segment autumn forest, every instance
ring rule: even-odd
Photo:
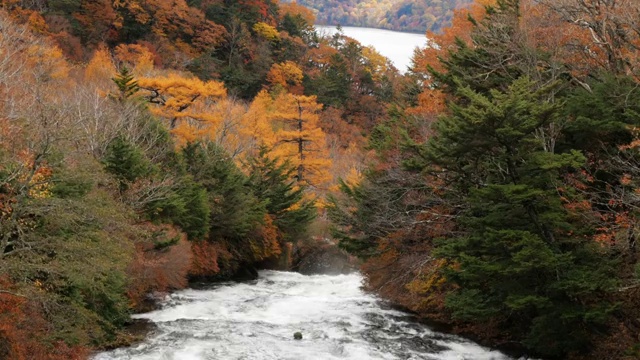
[[[640,359],[640,267],[637,242],[640,230],[640,4],[633,0],[477,0],[474,4],[439,1],[410,2],[421,11],[414,29],[428,29],[429,47],[415,50],[410,71],[402,75],[387,58],[341,33],[325,38],[314,31],[315,12],[299,3],[267,0],[1,0],[0,21],[0,359],[85,359],[96,350],[124,346],[137,340],[127,329],[131,314],[153,308],[153,295],[185,288],[189,282],[252,278],[257,269],[293,270],[304,255],[330,247],[358,259],[368,290],[424,319],[492,347],[546,359]]]

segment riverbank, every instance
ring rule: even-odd
[[[139,291],[133,292],[136,296],[132,301],[132,310],[134,314],[147,313],[160,310],[164,302],[174,294],[186,289],[202,289],[231,282],[244,283],[258,280],[258,271],[265,270],[294,271],[306,274],[343,274],[355,272],[359,264],[356,258],[339,249],[336,245],[323,239],[309,239],[295,245],[290,243],[282,246],[284,250],[277,254],[253,263],[229,262],[227,259],[226,264],[236,264],[233,268],[218,267],[212,268],[207,272],[192,269],[188,276],[188,280],[180,283],[173,283],[171,287],[159,288],[156,283],[147,279],[148,286],[144,289],[161,289],[143,293]],[[134,346],[145,339],[156,328],[153,323],[143,319],[138,319],[133,316],[117,333],[112,341],[105,343],[95,351],[102,351],[122,347]],[[194,252],[201,260],[194,259],[201,262],[203,258],[210,257],[216,258],[225,253],[218,247],[198,247]],[[153,258],[158,257],[153,252],[149,255]],[[176,256],[170,252],[164,256]],[[178,249],[186,251],[184,246]]]
[[[366,359],[391,359],[412,358],[448,359],[454,356],[477,359],[510,359],[505,355],[478,346],[464,339],[436,332],[421,324],[413,321],[410,314],[387,308],[374,296],[361,289],[362,277],[357,273],[345,275],[303,275],[298,273],[261,270],[259,280],[247,282],[232,282],[213,284],[200,289],[188,289],[174,293],[166,299],[161,310],[134,316],[154,321],[159,328],[142,344],[97,355],[96,360],[168,356],[183,359],[235,359],[241,357],[255,359]],[[299,330],[303,335],[303,340],[293,340],[293,334]]]
[[[434,261],[428,262],[414,260],[428,258],[425,247],[418,247],[406,253],[411,255],[402,259],[390,257],[381,263],[381,258],[373,258],[363,263],[362,270],[365,281],[365,289],[387,301],[394,308],[413,314],[417,320],[431,327],[435,330],[464,337],[484,346],[498,350],[515,358],[551,359],[538,354],[531,354],[519,340],[518,335],[503,331],[500,323],[495,322],[473,323],[454,320],[451,313],[445,306],[445,298],[449,289],[438,274],[438,263]],[[591,336],[592,345],[587,352],[569,354],[562,359],[579,360],[629,360],[640,359],[640,338],[640,311],[636,305],[640,296],[640,287],[623,292],[618,292],[612,302],[619,304],[610,321]]]

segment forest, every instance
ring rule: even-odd
[[[313,10],[316,16],[316,23],[320,25],[369,27],[399,31],[423,33],[427,31],[439,32],[450,25],[455,10],[466,7],[471,4],[473,0],[422,0],[418,1],[410,0],[367,0],[363,1],[349,0],[297,0],[297,3]]]
[[[425,319],[490,346],[545,359],[640,359],[640,266],[638,259],[640,168],[640,5],[634,0],[478,0],[470,6],[453,10],[450,25],[427,33],[431,46],[415,51],[410,71],[402,76],[385,57],[342,34],[322,38],[314,31],[315,15],[301,4],[262,0],[3,0],[0,18],[0,359],[85,359],[95,350],[124,346],[136,340],[127,330],[131,314],[151,308],[153,296],[186,287],[193,280],[214,281],[255,276],[255,269],[294,269],[296,260],[330,241],[360,259],[367,289]]]

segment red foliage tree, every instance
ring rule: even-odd
[[[129,266],[130,283],[127,292],[132,308],[137,308],[143,303],[147,294],[155,292],[164,292],[186,287],[188,283],[187,278],[193,257],[190,243],[186,240],[186,236],[169,225],[150,226],[155,238],[154,241],[146,241],[137,244],[135,257]]]
[[[89,352],[87,348],[69,346],[61,341],[53,341],[47,342],[47,330],[49,325],[38,308],[37,303],[27,296],[19,294],[6,278],[0,278],[0,359],[29,360],[33,359],[44,360],[78,360],[87,358]]]
[[[190,245],[193,253],[193,259],[189,273],[190,276],[195,277],[204,277],[216,275],[220,270],[218,263],[218,256],[219,250],[218,245],[207,241],[203,241],[199,242],[195,242]]]

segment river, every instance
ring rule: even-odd
[[[409,314],[390,308],[374,296],[361,290],[362,277],[356,273],[348,275],[303,275],[291,272],[261,271],[257,281],[239,283],[231,282],[212,285],[199,289],[190,289],[177,292],[167,297],[160,310],[133,316],[154,322],[157,326],[144,343],[96,355],[94,360],[192,360],[196,359],[219,360],[268,360],[394,359],[501,360],[510,358],[497,351],[491,351],[465,339],[432,331],[429,327],[415,322]],[[303,335],[303,340],[293,340],[293,334],[299,330]]]
[[[372,46],[381,54],[390,59],[401,72],[405,72],[410,64],[414,49],[417,47],[426,47],[427,39],[424,34],[409,33],[371,28],[342,26],[345,35],[355,39],[365,46]],[[337,31],[335,26],[315,25],[319,33],[323,34],[332,35]]]

